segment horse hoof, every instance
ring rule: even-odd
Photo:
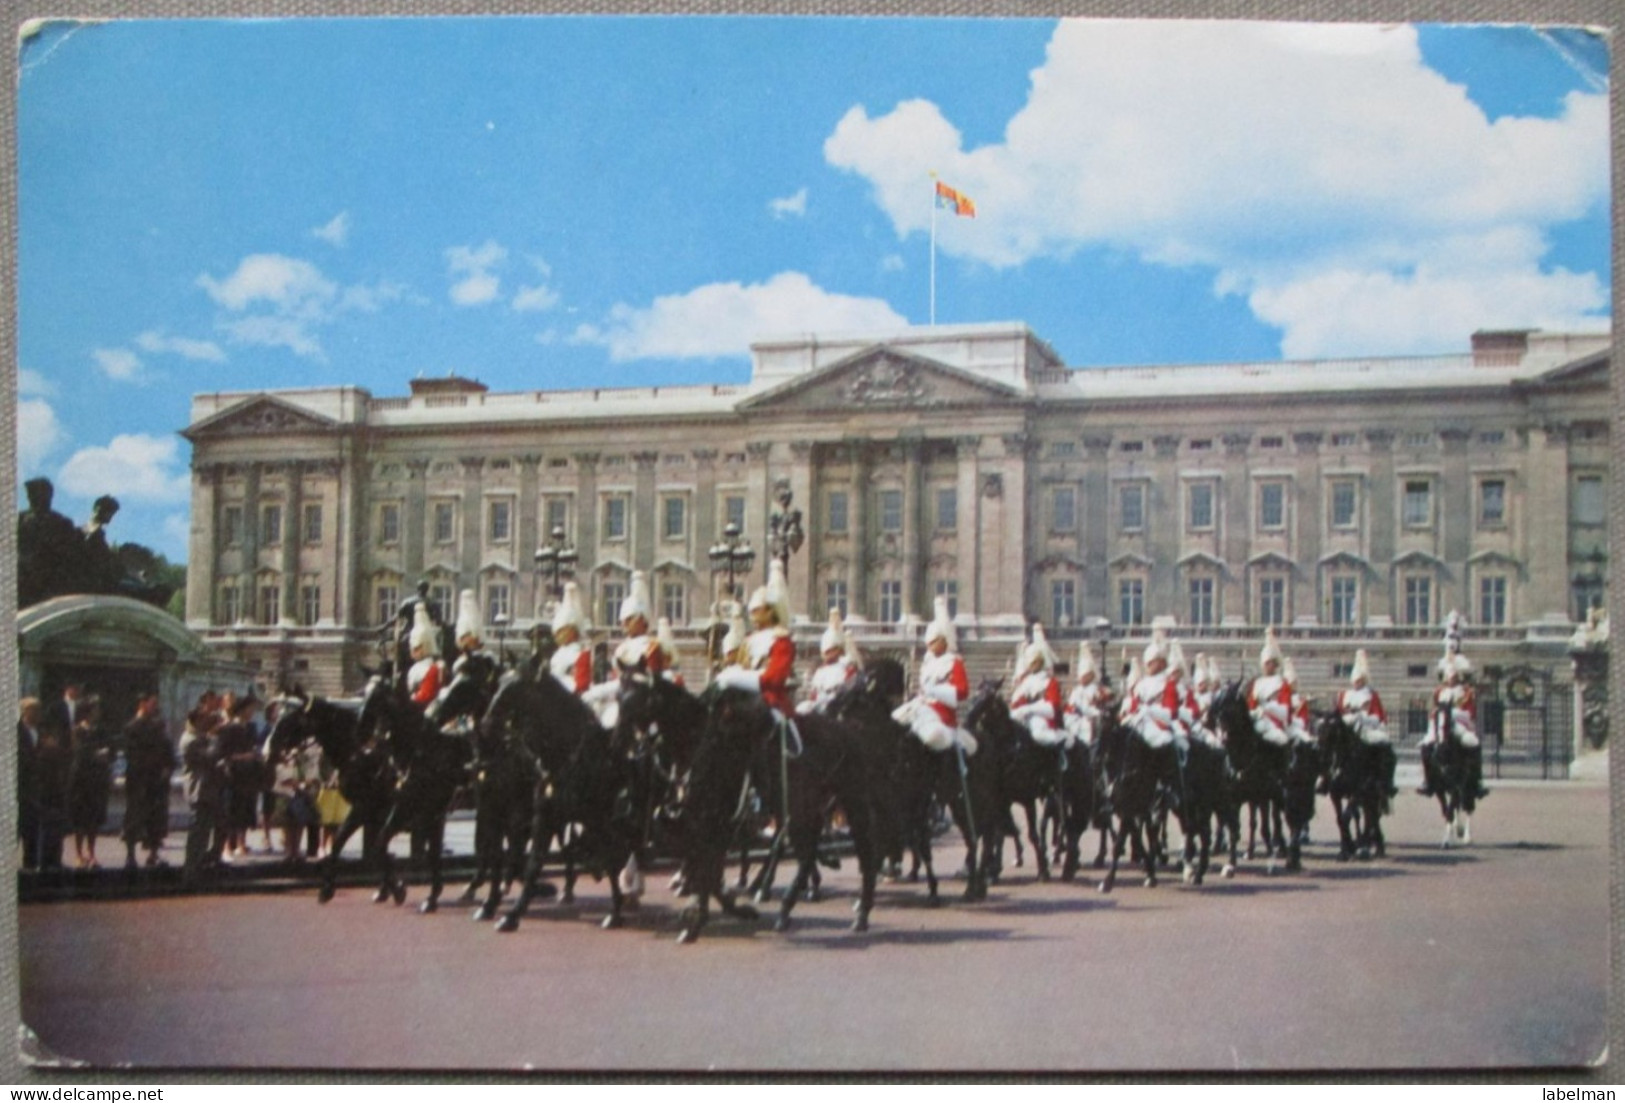
[[[1190,869],[1185,869],[1182,874],[1182,879],[1185,884],[1191,884],[1198,883],[1196,877],[1194,870]]]
[[[472,916],[473,921],[478,922],[486,922],[493,918],[494,914],[494,909],[486,906],[482,906],[473,911]]]
[[[606,916],[600,925],[601,929],[608,930],[617,929],[623,927],[625,922],[621,916],[613,915]]]
[[[802,899],[808,903],[818,903],[822,900],[821,891],[815,887],[809,887],[804,891]]]
[[[852,925],[850,929],[852,933],[866,933],[869,929],[869,924],[867,916],[860,914]]]
[[[1112,890],[1112,885],[1103,881],[1097,887],[1099,892],[1103,894],[1109,894]]]
[[[324,886],[319,889],[317,899],[319,904],[327,904],[335,897],[335,889],[328,886]]]
[[[1221,868],[1220,874],[1222,878],[1230,879],[1234,877],[1236,871],[1233,865],[1227,864]]]
[[[517,918],[511,914],[506,916],[496,925],[495,930],[502,933],[511,933],[516,931],[519,926],[519,922]]]
[[[686,928],[679,932],[677,939],[677,944],[682,945],[692,944],[698,940],[698,931]]]
[[[418,909],[420,914],[426,915],[435,913],[438,909],[438,903],[431,899],[423,902]]]
[[[775,933],[785,933],[789,931],[791,924],[788,917],[781,916],[775,922],[774,927]]]
[[[1157,887],[1158,883],[1155,877],[1146,877],[1143,882],[1143,887],[1149,888],[1153,888]]]
[[[388,888],[381,887],[375,893],[372,899],[373,903],[378,904],[382,903],[389,899],[390,893]]]
[[[406,888],[404,883],[397,883],[394,887],[391,894],[394,903],[398,906],[403,904],[406,897]]]

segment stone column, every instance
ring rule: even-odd
[[[1571,538],[1569,520],[1569,425],[1555,422],[1527,431],[1525,506],[1527,511],[1526,540],[1522,557],[1527,573],[1525,600],[1517,604],[1527,622],[1555,613],[1567,619],[1574,615],[1569,576]]]
[[[590,619],[596,624],[599,611],[594,603],[596,596],[593,580],[597,554],[599,521],[597,483],[597,469],[601,453],[594,451],[580,451],[573,454],[572,458],[577,476],[577,535],[576,546],[579,556],[576,574],[583,600],[588,606]],[[615,626],[597,625],[602,628]]]
[[[768,517],[773,506],[771,499],[772,480],[768,469],[773,447],[772,441],[747,442],[746,499],[745,531],[757,553],[756,568],[761,572],[758,577],[766,579],[770,558],[766,542]],[[747,601],[756,584],[753,577],[735,577]]]
[[[849,610],[853,616],[869,617],[870,609],[867,599],[868,561],[871,553],[869,532],[871,443],[866,439],[855,439],[850,441],[853,475],[849,498],[850,557],[848,571]]]
[[[1227,572],[1221,583],[1222,617],[1238,618],[1250,624],[1254,618],[1249,606],[1247,561],[1251,554],[1252,500],[1247,454],[1252,438],[1252,432],[1235,432],[1222,435],[1221,444],[1224,451],[1221,518],[1222,534],[1219,542]]]
[[[1362,612],[1367,621],[1372,616],[1394,617],[1392,582],[1392,564],[1397,550],[1397,525],[1395,471],[1392,450],[1395,434],[1386,428],[1365,431],[1371,458],[1371,479],[1367,490],[1369,499],[1366,524],[1370,532],[1370,555],[1374,576],[1366,580],[1366,592],[1362,596]]]
[[[1294,593],[1292,611],[1294,618],[1312,615],[1318,620],[1320,616],[1319,569],[1323,533],[1327,523],[1321,475],[1320,447],[1323,437],[1321,432],[1297,432],[1292,437],[1297,459],[1296,465],[1293,542],[1292,557],[1297,566],[1297,576],[1292,583]]]
[[[543,616],[545,584],[539,586],[534,567],[533,554],[544,542],[539,470],[543,457],[538,454],[526,454],[519,457],[519,485],[514,534],[514,564],[518,577],[513,603],[513,618],[517,623],[521,610],[533,610],[536,617]]]
[[[339,624],[349,627],[372,627],[372,619],[366,606],[368,595],[363,581],[371,558],[362,552],[369,523],[365,515],[366,458],[364,449],[353,436],[347,435],[341,439],[335,470],[337,480],[335,516],[332,520],[334,533],[335,579],[335,607],[339,612]]]
[[[193,470],[186,592],[186,615],[189,626],[198,627],[213,624],[215,600],[214,580],[218,564],[217,526],[218,520],[217,490],[219,479],[219,464],[193,462]]]
[[[816,504],[813,459],[814,444],[810,441],[800,440],[790,442],[792,464],[789,479],[793,499],[792,508],[802,510],[802,528],[808,535],[801,552],[790,555],[787,576],[792,611],[804,614],[815,622],[826,620],[828,611],[822,605],[822,595],[813,594],[813,562],[815,550],[811,541],[811,533],[815,525]]]
[[[1001,519],[999,548],[995,558],[998,573],[991,593],[995,594],[993,612],[997,615],[1016,615],[1024,621],[1029,619],[1030,602],[1028,571],[1039,512],[1033,500],[1037,480],[1029,478],[1028,459],[1036,441],[1026,431],[1002,435],[1003,457],[996,465],[1003,482],[1003,493],[1000,501],[1004,511]]]
[[[959,508],[957,579],[959,594],[959,612],[980,618],[982,610],[980,587],[980,566],[985,540],[983,526],[983,503],[981,493],[979,450],[982,437],[973,435],[957,436],[954,441],[957,457],[957,493]]]
[[[260,546],[262,464],[255,462],[245,466],[244,515],[242,529],[242,556],[239,578],[243,609],[248,612],[247,620],[258,623],[265,619],[260,609],[256,575],[259,569],[258,555]]]
[[[708,549],[720,540],[723,524],[719,522],[717,496],[717,461],[720,451],[714,448],[694,449],[691,454],[696,464],[696,486],[693,507],[693,552],[696,575],[709,580],[705,588],[706,607],[691,611],[691,620],[698,622],[713,615],[711,605],[718,600],[718,581],[710,573]]]
[[[1180,543],[1183,526],[1177,456],[1180,439],[1177,435],[1166,434],[1152,437],[1153,457],[1146,506],[1147,554],[1152,561],[1146,593],[1148,618],[1169,612],[1183,620],[1188,611],[1187,604],[1177,592]]]
[[[1440,529],[1439,554],[1446,566],[1445,577],[1441,579],[1441,613],[1456,607],[1471,623],[1477,620],[1478,610],[1471,594],[1467,561],[1471,553],[1471,539],[1475,522],[1474,505],[1476,490],[1469,472],[1467,447],[1470,434],[1465,428],[1447,427],[1439,429],[1443,458],[1440,485],[1439,520]]]
[[[410,591],[425,572],[429,523],[427,518],[426,483],[430,460],[425,457],[407,459],[405,463],[407,482],[401,533],[402,551],[403,591]]]
[[[1104,435],[1086,435],[1081,440],[1086,454],[1080,508],[1080,559],[1085,564],[1084,589],[1079,608],[1082,617],[1103,616],[1115,622],[1116,614],[1112,595],[1109,591],[1110,525],[1111,510],[1109,472],[1109,459],[1112,437]]]
[[[318,480],[333,480],[333,492],[329,493],[326,485],[319,483],[315,496],[322,506],[322,538],[315,552],[316,572],[322,591],[323,616],[339,626],[347,623],[346,608],[341,595],[349,591],[341,577],[346,565],[339,555],[340,545],[344,542],[339,521],[343,511],[337,491],[340,481],[341,464],[335,458],[307,461],[306,470]],[[301,541],[305,537],[301,527]]]
[[[485,461],[481,456],[461,457],[462,483],[462,507],[463,519],[461,552],[458,564],[460,588],[472,588],[477,592],[486,521],[483,510],[482,473]],[[408,576],[403,585],[408,588],[415,584],[416,579]],[[455,618],[457,608],[455,603],[450,617]]]
[[[654,566],[658,532],[658,527],[661,522],[656,477],[659,453],[655,451],[638,451],[631,454],[636,468],[632,508],[634,513],[633,519],[632,566],[650,572]],[[650,578],[652,597],[658,599],[654,578]]]
[[[904,472],[902,492],[902,530],[901,535],[903,614],[920,614],[922,541],[921,536],[921,462],[924,443],[918,436],[900,439]],[[932,603],[927,601],[922,607],[929,612]]]
[[[287,491],[285,496],[280,561],[282,584],[280,621],[285,625],[299,625],[301,612],[300,599],[301,578],[300,567],[300,548],[303,540],[301,509],[305,464],[297,459],[285,464]]]

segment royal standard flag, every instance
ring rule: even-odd
[[[935,184],[936,203],[938,207],[952,210],[956,215],[974,218],[976,214],[975,204],[969,197],[938,180]]]

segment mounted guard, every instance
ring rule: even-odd
[[[1060,722],[1063,710],[1060,687],[1052,672],[1058,660],[1049,645],[1041,623],[1034,622],[1031,641],[1022,649],[1018,662],[1018,675],[1010,705],[1011,718],[1025,726],[1039,745],[1055,747],[1071,741],[1065,728]]]
[[[1293,716],[1292,687],[1288,684],[1282,669],[1283,657],[1274,629],[1266,628],[1265,640],[1259,655],[1260,672],[1247,686],[1246,700],[1253,719],[1254,729],[1262,739],[1277,746],[1286,746],[1290,741]]]
[[[407,671],[405,684],[409,698],[419,710],[426,710],[436,699],[445,681],[445,667],[439,656],[440,647],[438,629],[431,618],[426,601],[420,600],[415,603],[411,616],[412,621],[408,637],[409,656],[412,661]]]
[[[797,712],[804,715],[813,712],[824,712],[833,697],[855,682],[861,669],[861,660],[853,640],[845,628],[838,608],[831,608],[829,616],[829,623],[820,640],[821,664],[809,677],[809,696],[797,706]]]
[[[1377,692],[1370,684],[1369,658],[1365,649],[1356,652],[1350,675],[1350,687],[1338,693],[1336,707],[1344,722],[1359,735],[1362,742],[1374,748],[1387,795],[1391,797],[1397,794],[1393,781],[1396,765],[1396,758],[1388,732],[1386,711]]]
[[[1179,719],[1182,693],[1178,679],[1171,676],[1169,668],[1170,644],[1161,628],[1154,630],[1152,639],[1142,654],[1144,674],[1137,681],[1129,697],[1126,722],[1155,753],[1159,773],[1177,797],[1183,794],[1183,761],[1188,748],[1188,738]]]
[[[1113,696],[1102,680],[1088,641],[1083,641],[1079,647],[1076,661],[1077,683],[1068,696],[1064,712],[1063,723],[1070,737],[1092,747],[1099,734],[1103,720],[1113,703]]]
[[[959,745],[967,756],[975,754],[976,740],[958,726],[958,708],[969,696],[968,678],[962,658],[958,655],[956,633],[948,613],[946,597],[937,597],[934,604],[934,616],[924,635],[925,655],[920,659],[917,696],[899,707],[893,714],[894,719],[908,726],[928,749],[942,752]]]
[[[580,602],[578,585],[573,581],[565,583],[562,596],[555,610],[550,627],[557,647],[548,661],[549,673],[570,691],[580,697],[591,687],[592,657],[582,638],[586,622]]]
[[[1448,722],[1465,753],[1469,784],[1479,800],[1489,794],[1482,782],[1482,749],[1477,730],[1476,693],[1471,682],[1472,664],[1461,651],[1460,616],[1453,610],[1446,619],[1445,654],[1437,666],[1442,684],[1435,690],[1433,718],[1427,735],[1419,746],[1424,774],[1424,785],[1418,791],[1419,795],[1435,796],[1443,789],[1434,763],[1439,745],[1445,737],[1444,727]]]

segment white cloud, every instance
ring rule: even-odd
[[[880,265],[882,271],[889,272],[896,272],[903,271],[906,267],[904,259],[900,254],[889,254],[882,258]]]
[[[142,363],[139,357],[130,350],[122,348],[109,349],[99,348],[92,351],[92,356],[101,372],[107,377],[117,381],[130,382],[139,381]]]
[[[62,490],[71,495],[85,497],[107,494],[147,502],[184,502],[190,497],[190,478],[184,467],[178,472],[174,469],[179,460],[179,442],[171,437],[155,437],[143,434],[122,434],[114,437],[108,445],[81,448],[63,465],[57,480]]]
[[[168,514],[161,521],[161,533],[170,546],[179,549],[180,554],[184,556],[189,546],[191,531],[189,517],[185,514]]]
[[[350,219],[348,211],[342,211],[327,223],[311,230],[311,236],[316,238],[336,247],[341,248],[346,245],[350,226]]]
[[[388,281],[382,281],[373,285],[358,284],[345,288],[341,294],[336,309],[341,312],[353,310],[368,313],[375,313],[385,304],[403,299],[406,295],[408,289],[405,285]]]
[[[1283,348],[1362,352],[1339,343],[1356,336],[1362,320],[1324,317],[1326,311],[1363,309],[1382,285],[1382,299],[1416,319],[1415,340],[1458,347],[1472,329],[1521,324],[1530,291],[1546,316],[1599,318],[1604,307],[1583,279],[1541,268],[1546,247],[1505,253],[1497,265],[1451,266],[1450,279],[1422,274],[1456,243],[1511,235],[1540,242],[1544,229],[1594,212],[1608,197],[1607,99],[1602,95],[1571,93],[1559,117],[1487,119],[1459,87],[1424,65],[1412,27],[1088,20],[1061,22],[1032,78],[1027,101],[1005,127],[1002,141],[972,149],[934,103],[914,99],[873,118],[861,105],[844,115],[824,144],[827,162],[866,178],[900,236],[929,227],[929,170],[976,200],[978,218],[939,221],[938,248],[1000,268],[1101,247],[1128,252],[1151,263],[1210,266],[1221,289],[1240,294],[1285,330]],[[1297,290],[1339,274],[1372,294],[1348,294],[1316,312]],[[1468,301],[1483,314],[1461,329],[1461,317],[1437,308]]]
[[[24,475],[31,475],[42,461],[66,438],[52,405],[42,398],[32,397],[20,399],[17,404],[17,461],[19,469]]]
[[[222,363],[228,358],[218,345],[210,341],[167,336],[157,330],[149,330],[139,335],[134,342],[143,351],[156,354],[171,353],[189,360]]]
[[[535,286],[522,286],[512,301],[512,309],[521,312],[535,312],[549,310],[561,300],[559,294],[544,284]]]
[[[807,208],[808,190],[805,186],[789,197],[769,199],[768,209],[775,219],[783,219],[789,217],[804,217]]]
[[[27,368],[18,368],[17,387],[19,396],[51,397],[57,393],[57,386],[40,372]]]
[[[321,314],[337,295],[337,288],[310,262],[277,254],[255,254],[244,258],[233,273],[219,281],[206,274],[197,281],[218,304],[231,311],[242,311],[253,305],[263,303],[284,314],[308,317]]]
[[[309,323],[303,319],[256,315],[221,322],[219,327],[237,343],[265,347],[285,347],[297,355],[321,360],[324,355],[320,340],[311,332]]]
[[[492,239],[477,247],[457,246],[446,248],[445,253],[449,273],[456,278],[449,291],[450,300],[460,306],[481,305],[493,301],[500,296],[500,278],[489,270],[505,263],[509,252]]]
[[[718,283],[701,286],[683,294],[657,297],[649,307],[635,308],[622,303],[613,307],[604,326],[582,324],[571,338],[574,343],[603,345],[615,362],[654,358],[713,358],[748,355],[749,343],[766,335],[810,331],[827,332],[893,330],[906,326],[906,320],[882,300],[841,295],[821,289],[800,272],[783,272],[760,284]]]

